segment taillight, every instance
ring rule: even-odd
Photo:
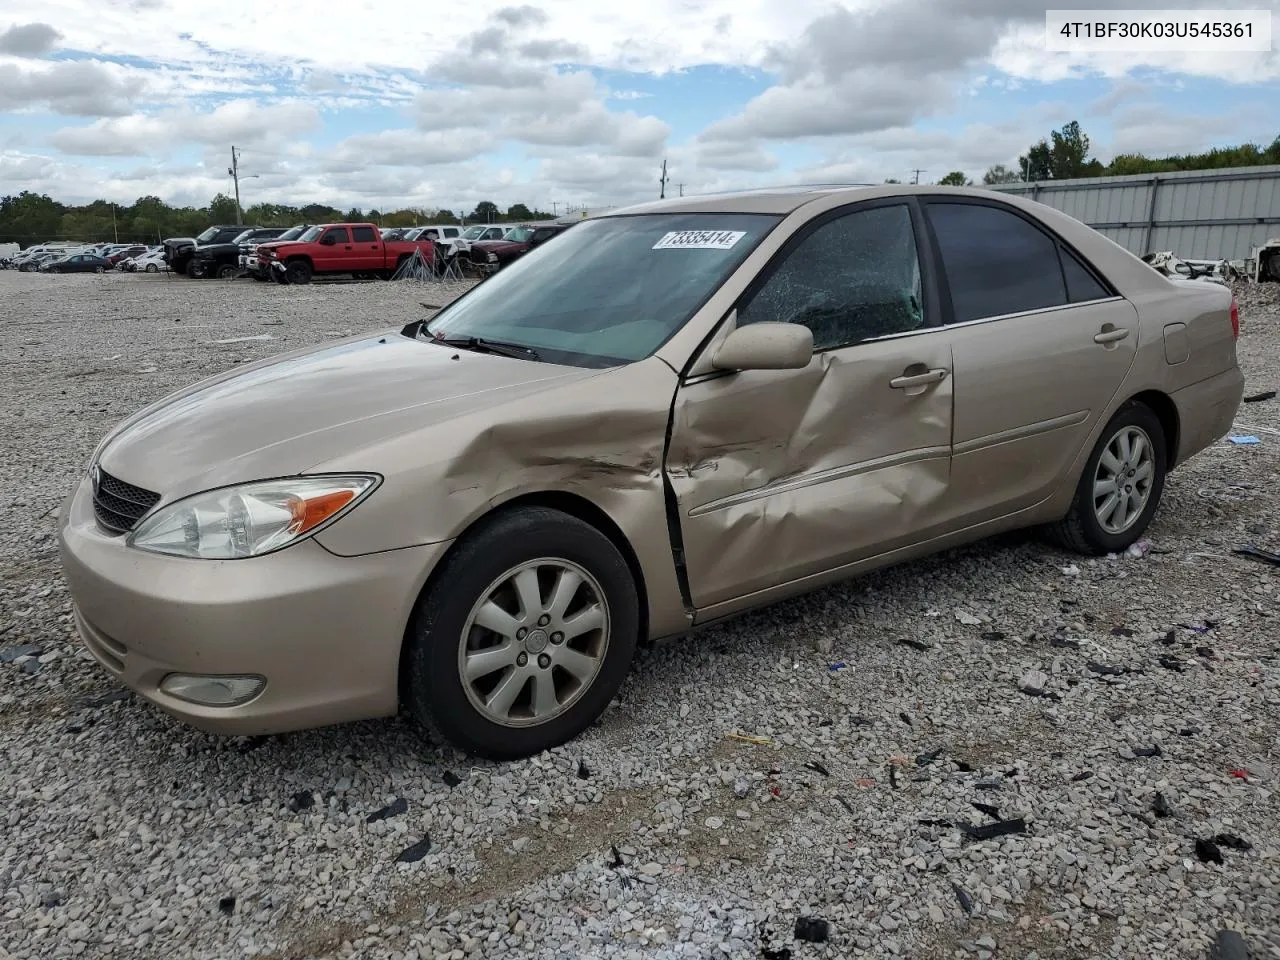
[[[1230,308],[1230,316],[1234,339],[1238,339],[1240,330],[1240,324],[1238,303],[1233,295]]]

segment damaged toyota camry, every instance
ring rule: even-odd
[[[1039,204],[980,190],[890,185],[870,188],[815,187],[660,201],[585,220],[474,288],[427,321],[282,355],[192,385],[140,411],[106,435],[60,513],[60,549],[80,637],[105,670],[167,712],[209,732],[256,735],[409,712],[463,750],[501,759],[528,755],[570,740],[599,718],[621,686],[638,644],[689,634],[693,628],[848,577],[1014,528],[1043,527],[1070,549],[1097,555],[1124,550],[1149,526],[1168,472],[1228,432],[1244,389],[1236,358],[1239,319],[1229,289],[1170,280],[1081,223]]]

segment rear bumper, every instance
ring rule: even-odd
[[[1228,371],[1184,388],[1173,393],[1171,398],[1177,408],[1179,421],[1179,440],[1178,449],[1172,465],[1179,465],[1225,436],[1230,432],[1242,400],[1244,389],[1244,376],[1237,366]]]

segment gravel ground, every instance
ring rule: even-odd
[[[1280,655],[1276,568],[1230,553],[1242,542],[1280,550],[1280,399],[1242,406],[1236,427],[1261,439],[1256,447],[1217,443],[1171,477],[1146,556],[1082,561],[1020,534],[958,550],[783,604],[640,656],[619,700],[597,727],[564,749],[516,764],[476,763],[425,742],[403,718],[272,738],[218,739],[186,728],[117,688],[77,645],[56,558],[53,517],[103,432],[140,405],[225,366],[353,331],[407,321],[462,289],[401,283],[288,287],[127,276],[52,277],[0,272],[0,358],[5,386],[0,511],[0,958],[186,958],[683,957],[1204,957],[1217,929],[1238,929],[1259,957],[1280,957]],[[1241,358],[1251,392],[1275,388],[1280,357],[1280,284],[1242,290]],[[1025,831],[984,839],[979,827],[1018,818]],[[1044,697],[1020,692],[1023,680],[1043,686]]]

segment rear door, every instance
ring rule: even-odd
[[[923,222],[914,204],[898,199],[838,209],[801,228],[745,294],[736,309],[736,324],[777,321],[805,324],[813,331],[814,355],[805,369],[719,372],[682,382],[675,399],[667,464],[668,478],[676,497],[692,601],[700,610],[811,576],[929,537],[945,500],[950,470],[952,397],[950,332],[938,326],[940,312],[922,249]]]
[[[1009,514],[1041,501],[1054,492],[1119,389],[1135,358],[1138,335],[1137,311],[1108,285],[1104,278],[1044,225],[997,200],[947,197],[926,200],[925,210],[941,264],[955,368],[954,457],[949,512],[964,525]]]
[[[351,228],[352,252],[351,269],[357,271],[374,271],[384,269],[384,245],[374,228],[370,226],[356,226]]]

